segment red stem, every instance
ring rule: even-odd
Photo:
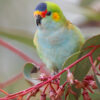
[[[67,80],[63,85],[64,88],[68,82]]]
[[[13,94],[9,94],[9,95],[5,97],[0,99],[0,100],[11,99],[15,98],[22,95],[25,95],[30,92],[34,90],[35,89],[40,88],[46,84],[50,82],[58,77],[63,73],[74,66],[75,65],[84,59],[92,55],[92,54],[96,49],[100,47],[100,45],[96,46],[95,46],[89,53],[77,60],[73,63],[64,69],[56,75],[48,79],[47,81],[43,82],[40,83],[34,86],[32,86],[32,87],[20,92]],[[8,46],[10,45],[4,42],[5,41],[0,40],[0,44],[1,44],[11,50],[16,53],[16,49],[14,48],[11,47],[13,46]],[[22,53],[18,50],[17,49],[17,54],[23,58],[27,59],[27,57],[29,61],[33,61],[34,63],[34,61]],[[35,65],[38,65],[38,63],[35,63]]]
[[[39,70],[43,73],[46,73],[46,75],[50,75],[50,73],[46,70],[45,70],[44,66],[38,63],[25,54],[13,46],[1,39],[0,40],[0,45],[7,48],[13,52],[18,55],[23,59],[28,62],[32,63],[37,67],[41,69]],[[23,77],[22,73],[20,73],[11,79],[5,82],[1,83],[0,84],[0,88],[3,88],[7,86],[8,85],[9,85],[19,79]]]
[[[95,70],[95,66],[93,62],[93,58],[91,54],[89,57],[90,62],[92,66],[93,71],[97,73],[96,68]]]
[[[43,94],[45,94],[47,87],[48,89],[49,84],[47,84],[44,89],[43,92]]]
[[[97,71],[96,68],[95,64],[94,64],[92,55],[90,55],[89,58],[90,62],[92,66],[92,68],[95,74],[96,73],[98,75],[100,75]]]
[[[92,56],[92,54],[96,49],[100,47],[100,45],[97,46],[90,51],[89,53],[77,60],[73,63],[64,69],[56,75],[47,80],[48,81],[42,82],[34,86],[32,86],[32,87],[20,92],[14,94],[10,94],[10,95],[0,99],[2,100],[9,99],[13,99],[14,98],[21,95],[25,95],[30,92],[34,90],[35,89],[40,88],[46,84],[50,82],[58,77],[63,73],[74,66],[75,65],[84,59],[90,56],[91,54]]]
[[[18,49],[8,43],[1,39],[0,40],[0,45],[1,45],[7,48],[13,52],[18,55],[23,59],[28,62],[33,63],[36,67],[41,69],[41,72],[46,73],[48,75],[50,75],[49,71],[48,73],[47,70],[45,70],[44,66],[38,63],[34,60],[22,52]]]
[[[55,94],[56,92],[54,88],[51,83],[50,81],[50,90],[54,91]]]
[[[10,95],[8,93],[1,89],[0,90],[1,92],[7,95]]]

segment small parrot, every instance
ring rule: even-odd
[[[49,68],[51,71],[55,72],[59,72],[57,71],[61,70],[62,66],[64,63],[68,58],[70,56],[74,53],[80,50],[81,45],[84,43],[84,38],[79,29],[68,20],[66,18],[58,5],[52,2],[46,1],[47,2],[43,2],[37,5],[35,9],[33,15],[34,13],[35,22],[36,20],[37,29],[36,33],[35,33],[33,41],[35,46],[38,53],[38,54],[48,69]]]

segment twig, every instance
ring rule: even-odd
[[[100,76],[100,74],[97,72],[95,64],[93,62],[93,58],[91,54],[89,57],[90,62],[92,66],[92,68],[94,72],[95,73]]]
[[[25,95],[30,92],[34,90],[35,89],[40,88],[46,84],[52,81],[53,80],[54,80],[58,77],[63,73],[74,66],[75,65],[84,59],[90,56],[91,54],[92,56],[93,51],[94,53],[96,49],[100,47],[100,45],[99,45],[95,47],[91,50],[91,51],[84,56],[77,60],[73,63],[67,67],[57,74],[58,75],[53,76],[46,81],[44,82],[42,82],[34,86],[32,86],[32,87],[20,92],[13,94],[8,94],[10,95],[0,99],[3,99],[1,100],[7,99],[11,99],[16,98],[16,97],[21,95]]]
[[[28,62],[32,63],[37,67],[39,68],[41,65],[35,61],[25,54],[13,46],[1,39],[0,40],[0,45],[1,45],[7,48],[13,52],[18,55],[23,59]]]
[[[0,90],[1,92],[7,95],[10,95],[8,93],[1,89]]]
[[[38,68],[40,68],[40,70],[42,73],[46,73],[46,75],[50,75],[50,73],[46,70],[45,70],[44,66],[38,63],[25,54],[13,46],[1,39],[0,40],[0,45],[8,49],[16,54],[26,61],[32,63]],[[20,73],[11,79],[5,82],[1,83],[0,84],[0,88],[3,88],[7,86],[8,85],[9,85],[19,79],[22,78],[23,74],[22,76],[22,73]]]

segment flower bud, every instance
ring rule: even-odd
[[[82,94],[83,96],[83,100],[91,100],[91,99],[87,91],[85,90],[84,89]]]
[[[83,88],[84,86],[85,85],[81,82],[77,80],[74,80],[75,87],[78,88]]]
[[[51,90],[49,93],[50,95],[50,100],[55,100],[55,95],[56,95],[54,91]]]
[[[46,94],[42,93],[40,97],[40,100],[46,100]]]
[[[72,73],[71,74],[70,70],[68,70],[67,77],[67,81],[71,83],[71,84],[75,83],[72,81],[74,81],[74,77]]]
[[[57,94],[55,98],[57,99],[61,97],[64,93],[64,89],[65,90],[63,86],[60,86],[58,90],[57,89]]]
[[[46,81],[48,78],[46,74],[42,73],[41,72],[39,80],[40,79],[42,81]]]
[[[94,77],[91,75],[87,75],[84,79],[85,80],[89,80],[87,81],[91,80],[94,80]]]
[[[91,81],[90,84],[92,88],[93,89],[97,89],[98,88],[95,81]]]

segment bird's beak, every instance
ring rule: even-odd
[[[36,18],[36,23],[38,25],[36,26],[41,25],[41,23],[42,17],[39,15],[37,15]]]

